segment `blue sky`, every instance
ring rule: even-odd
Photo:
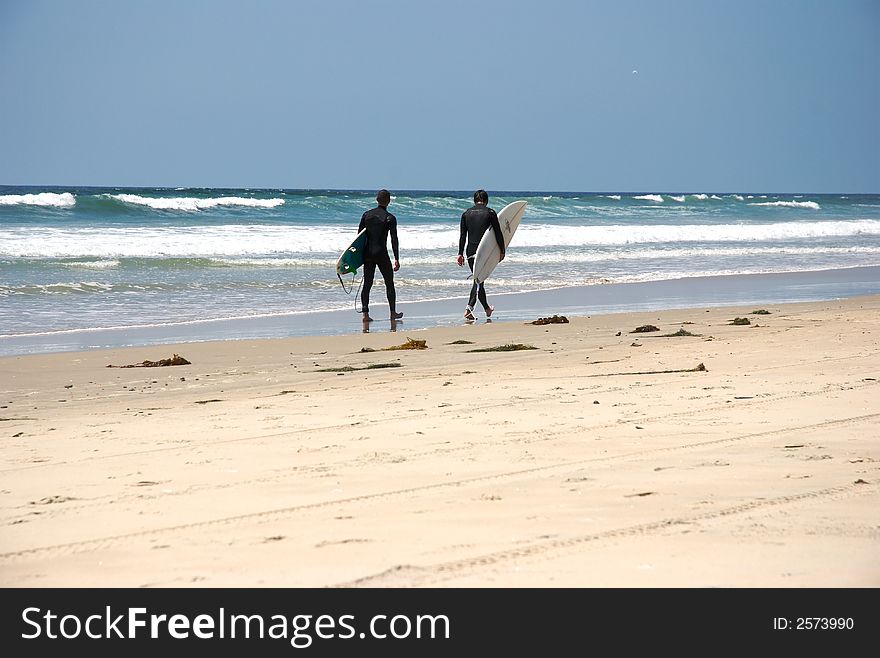
[[[548,191],[647,191],[880,192],[880,4],[877,0],[529,1],[446,0],[442,2],[310,0],[186,1],[0,0],[0,184],[236,187],[543,190]]]

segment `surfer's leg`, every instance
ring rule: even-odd
[[[475,306],[477,299],[477,294],[479,285],[474,280],[469,296],[468,303],[465,315],[467,317],[468,313],[472,311]],[[467,259],[468,265],[472,273],[473,271],[474,256],[469,256]]]
[[[469,295],[468,304],[468,309],[472,310],[475,306],[477,299],[479,284],[473,282],[471,290]]]
[[[393,269],[389,256],[384,259],[379,261],[378,266],[385,282],[386,294],[388,300],[390,311],[390,317],[393,319],[398,319],[402,317],[402,313],[398,314],[396,311],[396,291],[393,278]]]
[[[489,306],[486,295],[486,294],[483,282],[478,287],[479,300],[484,309],[488,311]]]
[[[376,263],[371,261],[364,261],[364,276],[362,284],[361,299],[362,309],[365,319],[368,318],[369,308],[369,301],[370,293],[374,280],[376,265]]]

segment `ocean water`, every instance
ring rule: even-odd
[[[0,186],[0,338],[36,336],[81,330],[158,327],[197,321],[280,316],[356,308],[359,278],[344,281],[355,289],[348,295],[335,274],[335,261],[356,233],[361,213],[375,205],[374,191],[170,188],[43,188]],[[880,265],[880,195],[739,194],[634,192],[630,193],[491,193],[490,206],[498,210],[516,198],[530,202],[507,256],[486,285],[490,294],[731,274],[804,272]],[[472,192],[395,192],[389,210],[398,217],[401,267],[395,278],[399,305],[425,300],[465,299],[471,284],[468,269],[456,266],[460,214],[471,205]],[[384,287],[378,274],[370,306],[385,304]]]

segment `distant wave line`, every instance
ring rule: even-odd
[[[263,208],[273,208],[284,204],[285,200],[280,198],[264,199],[241,197],[211,197],[207,198],[189,197],[148,197],[132,194],[116,194],[106,196],[130,204],[147,206],[154,209],[165,210],[194,211],[213,208],[220,206],[233,206]]]
[[[42,192],[44,193],[17,195],[0,195],[0,206],[14,206],[18,205],[48,207],[57,207],[62,208],[75,206],[76,199],[73,194],[67,192],[58,194],[56,193]]]
[[[774,201],[772,202],[760,202],[747,204],[754,206],[771,206],[786,207],[807,208],[817,210],[822,210],[818,203],[811,201]]]

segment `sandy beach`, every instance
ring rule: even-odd
[[[538,325],[513,320],[358,334],[195,343],[3,357],[0,361],[0,431],[3,437],[0,584],[5,587],[350,587],[880,587],[880,295],[836,301],[669,310],[566,318],[569,323]],[[169,358],[176,353],[192,363],[182,366],[109,368]],[[410,340],[426,341],[426,350],[390,350]],[[515,343],[536,349],[473,352]],[[631,333],[649,323],[658,331]]]

